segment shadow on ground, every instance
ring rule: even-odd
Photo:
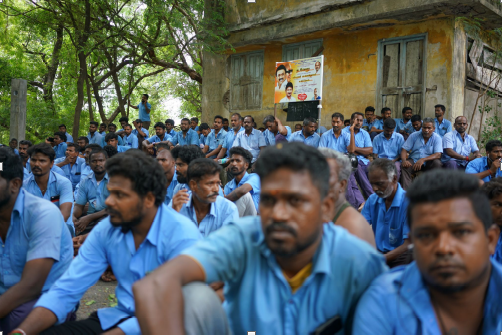
[[[86,292],[82,298],[80,302],[80,307],[77,313],[77,320],[85,319],[93,312],[99,309],[107,307],[112,307],[116,305],[115,288],[118,282],[114,282],[108,283],[100,280]]]

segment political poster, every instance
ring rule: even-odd
[[[323,72],[323,65],[324,55],[315,57],[276,63],[275,82],[275,94],[274,99],[275,103],[286,103],[321,100],[322,94]]]

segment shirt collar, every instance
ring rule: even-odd
[[[13,213],[16,212],[17,212],[20,217],[23,218],[24,203],[25,193],[24,195],[25,189],[23,188],[21,188],[19,193],[18,194],[15,204],[13,208]]]
[[[391,205],[390,207],[401,207],[403,202],[403,200],[406,194],[406,191],[402,188],[400,184],[398,182],[397,187],[397,189]],[[385,203],[385,199],[380,197],[379,196],[378,201],[380,204],[384,204]]]
[[[216,217],[216,202],[210,204],[210,210],[208,214],[206,215],[212,215],[210,216]],[[195,209],[193,205],[193,198],[194,196],[192,192],[189,197],[189,199],[186,205],[185,206],[192,209],[194,212],[195,210]]]
[[[161,226],[160,221],[164,221],[162,216],[163,212],[163,207],[162,205],[158,207],[157,212],[155,216],[146,238],[150,243],[156,246],[158,245],[159,239],[159,238],[162,234],[158,233]]]
[[[92,179],[97,185],[97,182],[94,172],[92,172]],[[106,172],[102,180],[101,181],[101,182],[106,179],[107,181],[108,179],[109,178],[107,173]]]

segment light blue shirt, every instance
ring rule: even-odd
[[[395,132],[400,132],[401,130],[405,130],[405,127],[409,124],[411,127],[411,119],[406,122],[401,118],[397,118],[393,120],[395,120],[396,124]]]
[[[272,133],[269,129],[267,129],[261,134],[263,134],[267,146],[274,145],[275,145],[275,137],[276,135]],[[287,134],[285,137],[288,142],[291,135],[291,129],[289,126],[285,126],[285,127],[287,130]]]
[[[239,132],[235,138],[232,147],[241,147],[249,151],[253,156],[252,162],[255,162],[259,155],[261,148],[266,146],[266,142],[263,133],[253,128],[251,132],[248,136],[245,131]]]
[[[233,129],[229,130],[231,131],[228,131],[224,142],[223,143],[222,148],[225,148],[226,150],[225,157],[229,157],[229,151],[232,147],[236,136]],[[243,129],[245,128],[241,127],[238,132],[239,133],[243,131],[245,130]],[[202,134],[201,136],[201,145],[202,143],[202,139],[204,138]]]
[[[166,133],[165,132],[163,139],[162,139],[157,135],[151,137],[146,140],[150,143],[150,144],[162,142],[168,141],[172,141],[172,137]]]
[[[105,201],[109,194],[107,186],[109,179],[108,175],[106,173],[98,186],[94,172],[92,172],[84,178],[82,180],[79,187],[77,196],[74,203],[84,206],[89,201],[88,215],[102,210],[106,208]]]
[[[130,146],[122,146],[118,145],[117,148],[116,147],[118,153],[121,153],[133,148],[129,147]]]
[[[87,137],[89,140],[89,144],[97,144],[101,146],[102,147],[104,147],[105,143],[104,140],[104,136],[103,136],[96,131],[92,137],[89,131]]]
[[[381,198],[375,193],[368,198],[361,213],[372,227],[374,232],[377,249],[383,252],[391,251],[403,244],[404,239],[408,238],[409,230],[407,219],[407,210],[409,202],[406,196],[406,192],[398,182],[397,190],[391,205],[387,211],[384,198]]]
[[[103,131],[98,133],[103,136],[104,137],[105,137],[107,133],[105,132],[107,131]]]
[[[306,138],[305,137],[303,133],[303,129],[295,132],[290,135],[289,142],[303,142],[304,144],[312,146],[317,148],[319,146],[320,138],[319,134],[315,133]]]
[[[417,130],[414,130],[416,129],[412,126],[411,119],[410,122],[408,122],[405,126],[404,130],[407,134],[411,134],[417,132]]]
[[[475,159],[473,161],[469,162],[467,166],[465,171],[466,173],[475,174],[480,173],[486,171],[490,169],[488,165],[487,158],[488,157],[483,157]],[[492,178],[491,174],[481,180],[485,182],[489,182]],[[495,177],[502,177],[502,171],[498,168]]]
[[[207,153],[209,153],[216,149],[219,145],[223,145],[224,142],[226,137],[227,132],[226,132],[222,127],[216,136],[213,128],[206,138],[205,144],[209,148]],[[214,155],[210,158],[216,158],[216,155]]]
[[[141,128],[141,130],[144,134],[145,132],[146,137],[144,138],[148,138],[149,136],[149,131],[147,129],[143,128]],[[138,134],[138,130],[134,129],[133,129],[131,133],[132,134],[138,136],[139,132]]]
[[[361,148],[373,147],[371,140],[370,136],[368,132],[361,128],[358,133],[354,133],[355,145],[356,147]],[[369,161],[367,158],[362,155],[357,155],[358,160],[360,161],[366,165],[368,165]],[[350,140],[351,135],[350,131],[350,127],[346,127],[341,131],[348,133]]]
[[[172,140],[171,141],[171,142],[175,147],[178,143],[180,146],[189,145],[199,145],[198,133],[190,128],[189,129],[186,134],[186,137],[184,137],[184,133],[181,131],[177,133],[174,135]]]
[[[56,154],[56,158],[64,158],[66,155],[67,143],[65,142],[63,142],[58,145],[53,147],[54,150]]]
[[[171,200],[177,192],[184,189],[187,190],[188,193],[186,194],[191,195],[192,192],[189,187],[188,184],[184,183],[179,183],[177,180],[177,185],[175,186],[173,191],[172,194]],[[223,191],[222,190],[220,186],[219,189],[219,195],[223,197],[224,197]],[[172,206],[171,201],[168,203],[171,208]]]
[[[66,138],[67,138],[66,142],[69,142],[74,143],[73,140],[73,138],[69,133],[65,132]]]
[[[237,186],[235,178],[230,181],[225,185],[224,190],[225,195],[227,195],[234,191],[236,188],[240,187],[245,184],[251,185],[252,189],[249,193],[251,194],[256,210],[259,211],[259,207],[261,188],[261,184],[259,176],[255,173],[248,174],[247,171]]]
[[[492,259],[493,259],[502,265],[502,234],[499,235],[498,243],[497,243],[494,255],[492,255]]]
[[[354,321],[353,334],[419,334],[442,335],[441,327],[437,320],[434,307],[431,302],[430,295],[415,261],[407,266],[394,268],[390,271],[379,276],[371,285],[365,293],[358,304]],[[502,328],[502,306],[500,302],[500,293],[502,289],[502,267],[492,260],[492,268],[484,305],[482,333],[486,335],[493,334],[499,334]]]
[[[168,205],[171,201],[175,193],[174,192],[175,189],[178,184],[177,176],[176,171],[173,176],[173,178],[167,190],[164,202],[164,204]],[[185,183],[184,185],[186,185]]]
[[[189,219],[198,229],[202,236],[206,237],[214,231],[231,222],[235,222],[239,217],[238,209],[234,203],[221,196],[218,196],[216,202],[210,204],[210,212],[202,220],[198,225],[197,220],[197,216],[193,204],[193,192],[190,196],[189,201],[181,207],[180,213]]]
[[[99,321],[103,329],[110,328],[124,318],[129,318],[121,323],[118,327],[127,334],[142,334],[135,316],[135,306],[132,288],[133,283],[141,279],[161,265],[177,256],[185,249],[191,246],[201,238],[200,233],[189,220],[172,209],[162,205],[158,210],[146,238],[136,250],[132,232],[122,233],[120,227],[115,227],[110,223],[110,219],[106,218],[93,229],[80,249],[79,253],[63,276],[56,282],[52,288],[39,299],[35,307],[43,307],[52,311],[57,317],[60,322],[64,322],[68,313],[73,309],[87,290],[97,282],[104,271],[110,265],[117,280],[117,286],[115,292],[118,304],[116,307],[103,308],[98,310]]]
[[[350,143],[350,133],[343,132],[343,128],[340,135],[337,139],[333,130],[331,130],[322,134],[319,144],[319,148],[329,148],[337,151],[343,153],[347,153],[347,148]]]
[[[316,132],[320,133],[321,135],[326,132],[328,131],[326,127],[322,126],[320,126]]]
[[[225,285],[224,289],[225,301],[223,305],[227,313],[229,323],[233,334],[246,334],[250,329],[259,334],[309,334],[322,324],[336,315],[340,316],[343,326],[349,328],[354,307],[373,279],[387,269],[383,256],[367,243],[355,237],[342,228],[331,224],[324,224],[322,239],[313,259],[312,272],[299,289],[293,293],[278,264],[275,257],[265,243],[260,217],[245,217],[218,230],[183,253],[197,260],[204,270],[207,282],[224,281]]]
[[[26,169],[28,168],[23,167],[23,181],[28,179],[30,176],[30,172]]]
[[[370,131],[374,124],[377,119],[374,119],[376,120],[370,123],[368,122],[366,118],[364,118],[363,122],[363,126],[362,126],[366,131]]]
[[[382,119],[375,119],[374,123],[373,123],[372,127],[374,127],[379,130],[383,130],[383,124],[384,120]],[[371,130],[371,128],[369,128],[369,133]]]
[[[205,135],[200,134],[199,142],[202,147],[205,146],[207,138],[208,137],[203,136]]]
[[[443,136],[443,149],[451,148],[457,153],[463,156],[469,156],[472,152],[480,151],[473,137],[469,134],[465,134],[464,140],[459,133],[455,129],[451,132],[447,133]],[[445,150],[444,151],[441,160],[444,164],[445,163],[453,159],[459,164],[465,166],[468,162],[464,160],[460,160],[454,159],[447,155]]]
[[[138,107],[139,111],[139,117],[137,117],[143,121],[150,121],[150,116],[151,108],[152,108],[150,103],[147,102],[146,104],[148,108],[150,111],[149,113],[147,113],[144,105],[142,101],[137,107]]]
[[[53,164],[53,168],[52,166],[51,171],[52,171],[62,176],[66,177],[66,175],[64,171],[59,167],[55,164]],[[31,175],[31,169],[30,160],[29,158],[26,164],[26,169]]]
[[[394,131],[390,139],[387,139],[384,135],[384,133],[381,133],[376,136],[373,141],[373,153],[378,155],[379,158],[385,158],[393,160],[400,156],[401,151],[404,143],[404,137],[400,134]]]
[[[82,166],[85,165],[85,159],[78,157],[77,156],[75,163],[72,167],[69,163],[65,165],[61,168],[63,170],[67,179],[69,179],[72,185],[73,190],[75,190],[75,188],[80,181],[82,176]],[[59,158],[54,161],[54,165],[62,162],[66,159],[64,158]]]
[[[166,133],[172,137],[174,137],[177,133],[174,129],[170,129],[172,130],[168,132],[166,129]]]
[[[55,173],[51,170],[49,173],[49,179],[46,192],[43,195],[35,180],[35,176],[31,174],[28,179],[23,182],[23,186],[26,191],[40,198],[45,199],[53,203],[59,208],[60,204],[69,203],[73,203],[73,194],[72,183],[67,178]]]
[[[450,121],[443,118],[442,122],[440,124],[438,121],[436,117],[435,120],[435,128],[434,132],[436,133],[442,137],[447,133],[452,131],[452,125]]]
[[[414,162],[416,162],[420,159],[424,158],[436,153],[443,153],[442,137],[435,133],[433,133],[426,144],[424,140],[422,131],[421,131],[410,134],[410,135],[402,147],[407,151],[411,151],[409,158],[413,159]]]
[[[73,258],[73,245],[69,231],[59,210],[49,202],[33,195],[21,188],[13,208],[9,229],[0,249],[1,268],[0,275],[0,295],[19,282],[26,263],[35,259],[50,258],[55,261],[43,286],[42,292],[46,292],[61,275],[65,272]]]
[[[124,135],[123,140],[123,145],[134,149],[138,148],[138,139],[136,135],[135,135],[131,132],[130,136]]]

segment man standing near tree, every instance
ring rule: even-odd
[[[143,94],[141,100],[140,104],[136,106],[131,105],[129,100],[129,106],[135,109],[139,109],[139,120],[140,118],[143,123],[143,127],[148,130],[151,122],[150,118],[151,104],[147,102],[149,97],[148,94]]]

